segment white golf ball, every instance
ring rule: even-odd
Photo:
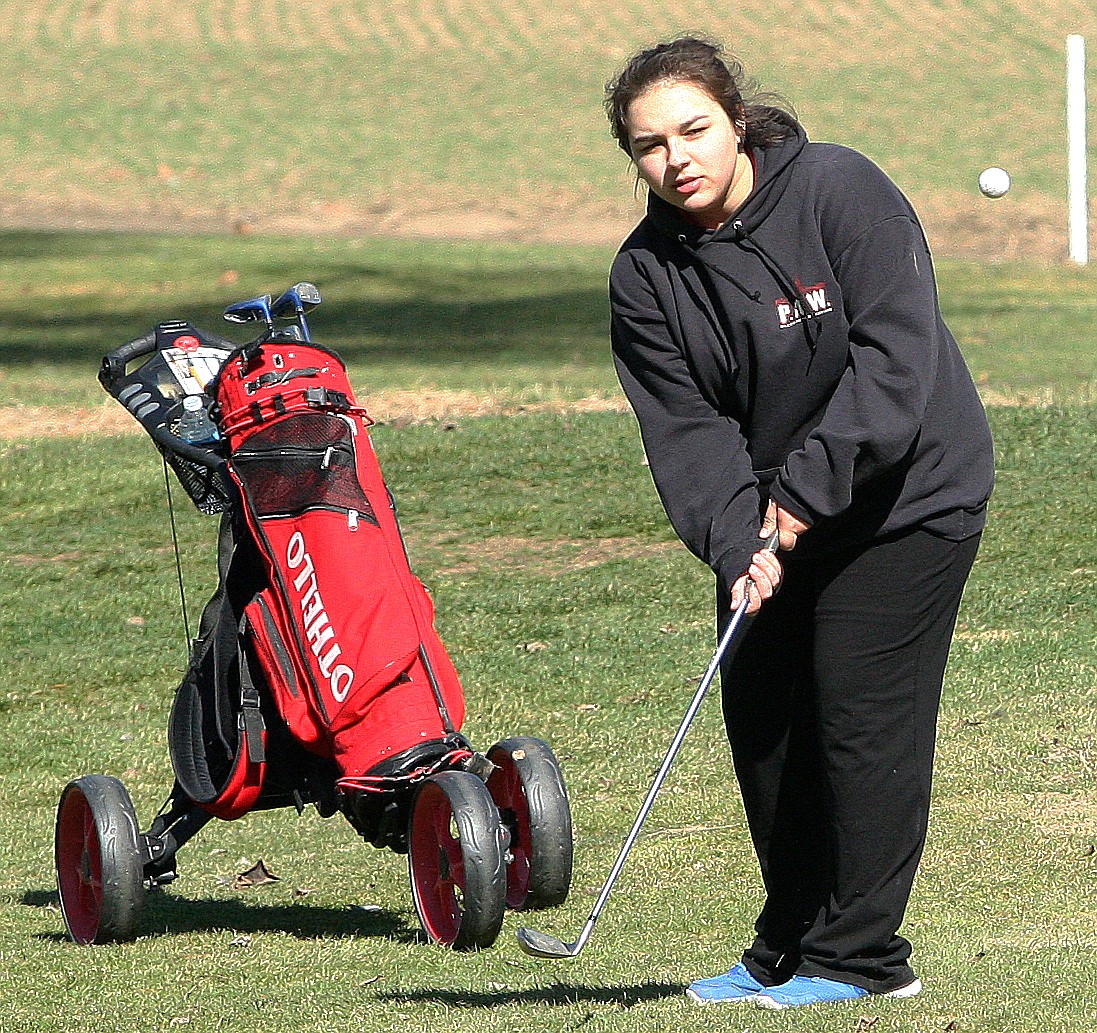
[[[999,167],[991,167],[984,170],[979,176],[978,183],[980,191],[988,198],[998,198],[1007,193],[1011,185],[1010,175],[1003,169]]]

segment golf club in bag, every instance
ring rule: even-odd
[[[573,943],[567,943],[552,935],[521,926],[515,933],[521,949],[531,956],[550,959],[571,958],[577,957],[588,941],[618,877],[676,757],[684,739],[723,660],[740,635],[750,624],[746,613],[749,603],[749,593],[744,593],[744,599],[733,613],[670,745],[652,784],[578,938]],[[776,551],[778,547],[778,532],[774,531],[763,547],[767,550]]]

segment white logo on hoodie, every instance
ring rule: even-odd
[[[810,309],[810,314],[814,316],[830,312],[832,308],[828,298],[825,282],[806,287],[797,282],[796,286],[799,290],[802,298]],[[775,300],[777,316],[780,328],[784,329],[797,325],[803,320],[805,313],[803,302],[798,298],[792,301],[782,297]]]

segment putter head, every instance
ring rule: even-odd
[[[304,312],[308,312],[321,303],[321,294],[314,284],[306,282],[301,282],[285,290],[271,305],[271,314],[277,318],[292,317]]]
[[[235,323],[245,323],[263,321],[270,328],[273,324],[270,295],[265,295],[238,302],[227,307],[224,311],[223,317],[227,321]]]
[[[582,948],[582,943],[568,945],[555,936],[524,927],[520,927],[515,934],[521,948],[526,954],[541,958],[553,959],[572,958],[576,956]]]

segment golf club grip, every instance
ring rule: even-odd
[[[749,593],[745,593],[744,598],[734,613],[730,622],[726,627],[716,653],[710,666],[710,671],[713,675],[717,667],[734,656],[736,650],[732,648],[732,640],[740,637],[740,626],[744,634],[756,614],[749,614],[745,612],[749,602]],[[776,553],[779,548],[779,532],[776,528],[767,539],[762,547],[763,550]],[[748,585],[754,583],[748,574]]]

